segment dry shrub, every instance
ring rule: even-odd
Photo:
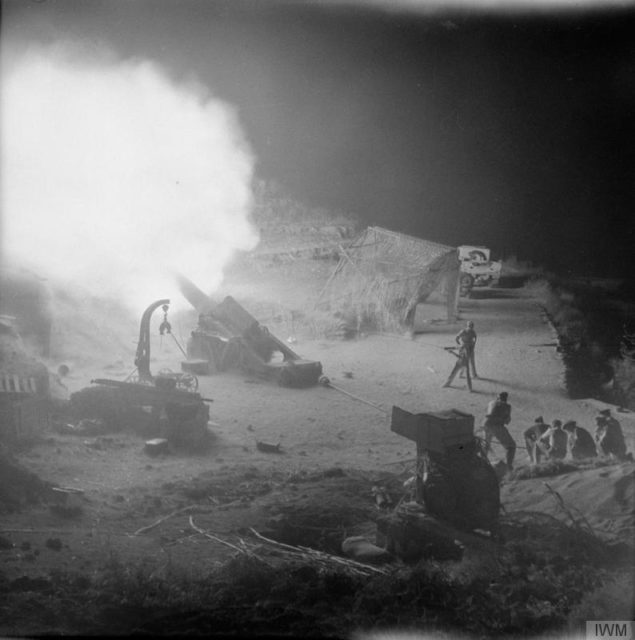
[[[613,578],[601,586],[585,594],[577,604],[572,607],[567,617],[567,623],[570,631],[584,633],[586,629],[585,621],[594,620],[610,620],[623,621],[635,619],[635,591],[633,583],[633,577],[631,572],[625,572]]]
[[[614,465],[616,462],[609,458],[596,457],[587,459],[577,460],[548,460],[542,463],[530,466],[520,466],[514,469],[508,476],[509,481],[525,480],[534,478],[556,476],[576,471],[585,470]]]
[[[613,574],[603,559],[600,541],[545,514],[515,513],[504,517],[504,541],[486,562],[479,556],[469,555],[457,563],[422,562],[412,567],[396,565],[393,574],[374,577],[353,576],[337,569],[322,569],[268,555],[258,557],[240,554],[207,573],[183,570],[170,564],[158,566],[155,559],[125,564],[113,552],[111,560],[90,576],[60,572],[50,575],[41,594],[31,589],[30,600],[47,605],[28,611],[30,629],[59,630],[61,634],[236,634],[246,637],[287,634],[299,637],[348,637],[356,629],[396,628],[430,632],[450,632],[482,637],[530,636],[559,632],[588,619],[629,619],[627,604],[632,601],[632,589],[623,570]],[[0,585],[10,596],[1,608],[6,619],[24,619],[24,593],[18,599],[11,584],[0,579]]]
[[[618,401],[623,406],[635,410],[635,359],[629,357],[615,358],[610,361],[613,368],[614,374],[615,390]]]

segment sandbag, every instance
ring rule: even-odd
[[[391,561],[392,557],[390,553],[384,549],[369,542],[363,536],[352,536],[344,540],[342,544],[342,550],[344,554],[353,559],[360,562],[365,562],[374,564],[378,564]]]

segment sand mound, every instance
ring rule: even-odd
[[[587,522],[598,535],[629,541],[635,536],[635,465],[631,463],[622,463],[602,467],[578,470],[552,477],[543,477],[509,482],[502,487],[502,501],[507,510],[533,510],[551,514],[563,520],[571,520],[569,513],[581,523]],[[557,496],[561,498],[561,504]]]
[[[39,502],[48,492],[50,485],[42,480],[36,475],[26,469],[15,460],[8,452],[0,450],[0,513],[9,513],[18,510],[25,505]]]

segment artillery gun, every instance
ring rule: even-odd
[[[188,361],[182,365],[185,370],[195,370],[200,366],[205,374],[236,369],[278,382],[281,386],[294,387],[305,387],[317,384],[322,373],[321,362],[303,359],[275,336],[232,297],[228,296],[219,304],[214,302],[186,277],[179,275],[177,279],[181,292],[199,314],[198,326],[192,331],[187,347]]]

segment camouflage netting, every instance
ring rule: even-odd
[[[340,252],[340,260],[324,290],[319,301],[322,306],[343,316],[355,318],[359,326],[382,330],[393,330],[412,325],[417,304],[425,301],[433,291],[442,289],[446,297],[448,319],[452,319],[457,315],[459,262],[456,249],[378,227],[370,227]]]

